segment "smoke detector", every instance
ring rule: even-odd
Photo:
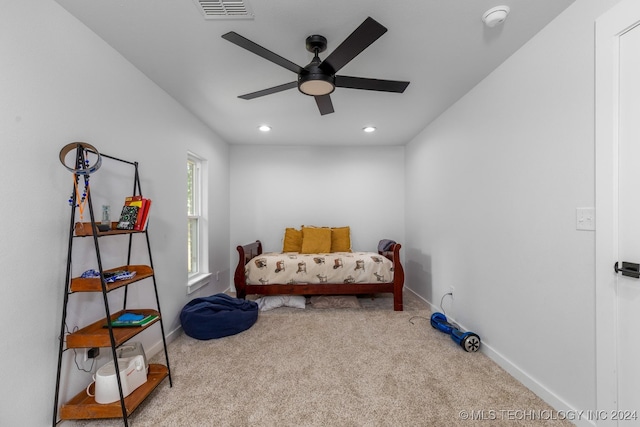
[[[501,5],[490,9],[486,11],[483,15],[482,20],[488,27],[492,28],[503,23],[506,19],[510,11],[509,7],[505,5]]]

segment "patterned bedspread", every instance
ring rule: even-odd
[[[393,281],[393,263],[387,258],[374,252],[338,252],[325,254],[273,253],[264,253],[252,259],[245,267],[245,272],[247,284],[294,284],[311,283],[315,284],[326,283],[387,283]]]

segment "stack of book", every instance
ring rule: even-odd
[[[125,201],[120,218],[116,227],[117,229],[143,231],[147,228],[149,209],[152,201],[141,196],[127,196]]]
[[[111,321],[111,327],[141,327],[146,325],[158,318],[158,315],[154,314],[145,315],[138,313],[127,312],[122,314],[117,318]],[[105,327],[109,327],[106,324]]]

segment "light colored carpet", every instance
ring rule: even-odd
[[[391,297],[360,298],[363,309],[304,309],[282,308],[260,313],[258,321],[248,330],[237,335],[216,340],[200,341],[182,335],[169,345],[173,388],[166,379],[129,419],[131,426],[450,426],[498,425],[519,426],[571,426],[570,422],[557,420],[557,414],[539,398],[481,353],[467,353],[446,335],[432,328],[428,320],[430,313],[425,304],[409,292],[405,292],[405,312],[393,312]],[[122,420],[112,419],[103,421],[73,422],[77,426],[122,426]]]

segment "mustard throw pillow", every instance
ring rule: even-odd
[[[300,253],[306,254],[321,253],[329,253],[331,250],[331,229],[327,228],[316,228],[302,227],[302,247]]]
[[[337,227],[331,229],[331,252],[351,252],[350,231],[350,227]]]
[[[302,248],[302,231],[294,228],[286,228],[285,231],[283,246],[283,252],[300,252]]]

